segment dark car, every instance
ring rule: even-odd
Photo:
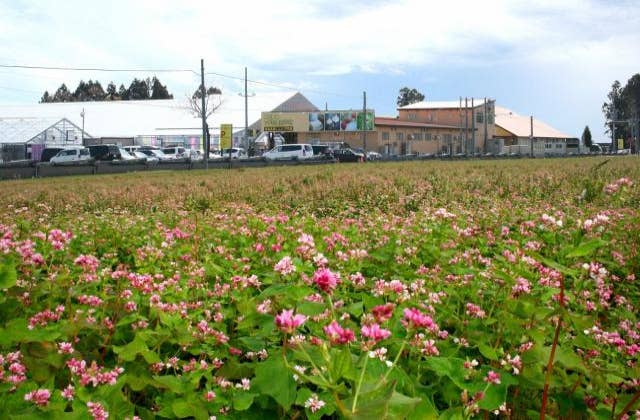
[[[121,159],[120,151],[118,146],[114,145],[92,145],[88,147],[91,157],[96,160],[106,161],[110,161],[118,159]]]
[[[312,145],[313,153],[314,158],[318,158],[323,159],[321,158],[332,159],[333,157],[333,152],[331,148],[327,145]]]
[[[42,162],[49,162],[51,158],[57,154],[59,152],[65,149],[62,147],[50,147],[43,149],[40,160]]]
[[[363,154],[355,151],[349,148],[344,148],[338,149],[333,150],[333,156],[340,162],[364,162],[365,158]]]

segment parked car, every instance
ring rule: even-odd
[[[67,149],[63,147],[49,147],[51,148],[47,148],[43,149],[40,160],[42,162],[49,162],[51,159],[53,157],[61,151]]]
[[[139,150],[133,150],[135,151],[131,152],[133,156],[137,159],[143,160],[147,163],[153,164],[158,163],[159,159],[159,158],[153,155],[148,155]]]
[[[87,163],[92,160],[89,149],[82,147],[73,148],[65,149],[60,151],[54,156],[50,160],[50,164],[53,165],[69,164],[78,163]]]
[[[370,161],[379,160],[383,157],[382,156],[380,153],[373,151],[369,151],[367,152],[366,153],[366,159]]]
[[[121,159],[120,149],[117,145],[111,144],[106,145],[93,145],[86,147],[89,149],[91,157],[96,160],[105,161],[110,161],[118,159]]]
[[[130,153],[132,153],[139,150],[142,147],[137,145],[132,145],[130,146],[124,146],[123,148]]]
[[[333,159],[333,155],[332,150],[329,145],[312,145],[313,155],[316,158],[322,158]]]
[[[216,151],[211,151],[209,154],[209,160],[223,159],[222,158],[221,151],[219,150],[214,150]]]
[[[144,154],[148,156],[157,158],[160,162],[164,161],[168,161],[172,160],[172,158],[165,155],[162,151],[162,150],[154,148],[142,148],[138,150]]]
[[[340,149],[335,149],[333,152],[334,157],[340,162],[365,162],[365,156],[361,153],[356,152],[349,148],[342,148]]]
[[[172,147],[162,148],[162,152],[170,158],[175,159],[179,159],[188,157],[188,150],[183,147],[176,146]]]
[[[120,160],[125,161],[135,160],[137,158],[129,152],[123,148],[119,148]]]
[[[270,160],[286,160],[309,159],[314,156],[314,152],[312,146],[308,144],[285,144],[283,145],[277,146],[263,154],[263,158]]]
[[[233,159],[247,158],[248,156],[246,150],[242,148],[226,148],[221,151],[221,154],[222,158],[227,158],[231,157]]]

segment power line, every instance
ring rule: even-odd
[[[281,84],[271,83],[261,81],[251,80],[247,79],[247,82],[255,84],[273,87],[291,90],[294,91],[298,91],[302,89]],[[348,95],[332,92],[315,90],[313,89],[303,89],[305,92],[311,92],[320,94],[336,96],[348,98],[360,98],[360,96],[352,95]],[[244,81],[244,78],[230,75],[223,74],[215,72],[208,72],[204,74],[210,75],[214,75],[218,76],[237,80]]]
[[[151,73],[174,72],[188,72],[196,74],[196,72],[190,69],[120,69],[92,67],[64,67],[44,66],[22,65],[12,65],[0,64],[0,68],[13,68],[20,69],[43,70],[77,71],[87,71],[110,72],[147,72]]]

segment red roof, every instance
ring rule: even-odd
[[[450,125],[435,124],[415,122],[411,121],[400,120],[396,118],[392,117],[375,117],[375,125],[378,126],[408,127],[419,128],[450,128],[459,129],[459,127]]]

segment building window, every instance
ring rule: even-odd
[[[550,149],[554,146],[550,143],[545,143],[545,149]]]
[[[409,113],[408,116],[408,120],[409,120],[413,121],[417,119],[417,117],[415,113]]]
[[[444,134],[444,140],[447,142],[451,142],[452,140],[452,134]]]
[[[490,111],[487,117],[487,120],[489,124],[494,124],[494,121],[495,115],[494,111]]]
[[[477,112],[476,115],[476,122],[479,123],[483,123],[484,119],[484,114],[481,112]]]
[[[382,140],[387,141],[391,138],[390,137],[389,132],[382,132]]]
[[[422,139],[422,133],[414,133],[413,136],[413,140],[416,140],[421,141]]]
[[[563,147],[562,143],[557,143],[556,145],[556,149],[561,149]]]
[[[430,133],[426,133],[425,136],[425,140],[430,141],[432,140],[432,134]]]
[[[405,140],[404,139],[404,133],[402,132],[397,132],[396,135],[396,140],[401,141]]]

